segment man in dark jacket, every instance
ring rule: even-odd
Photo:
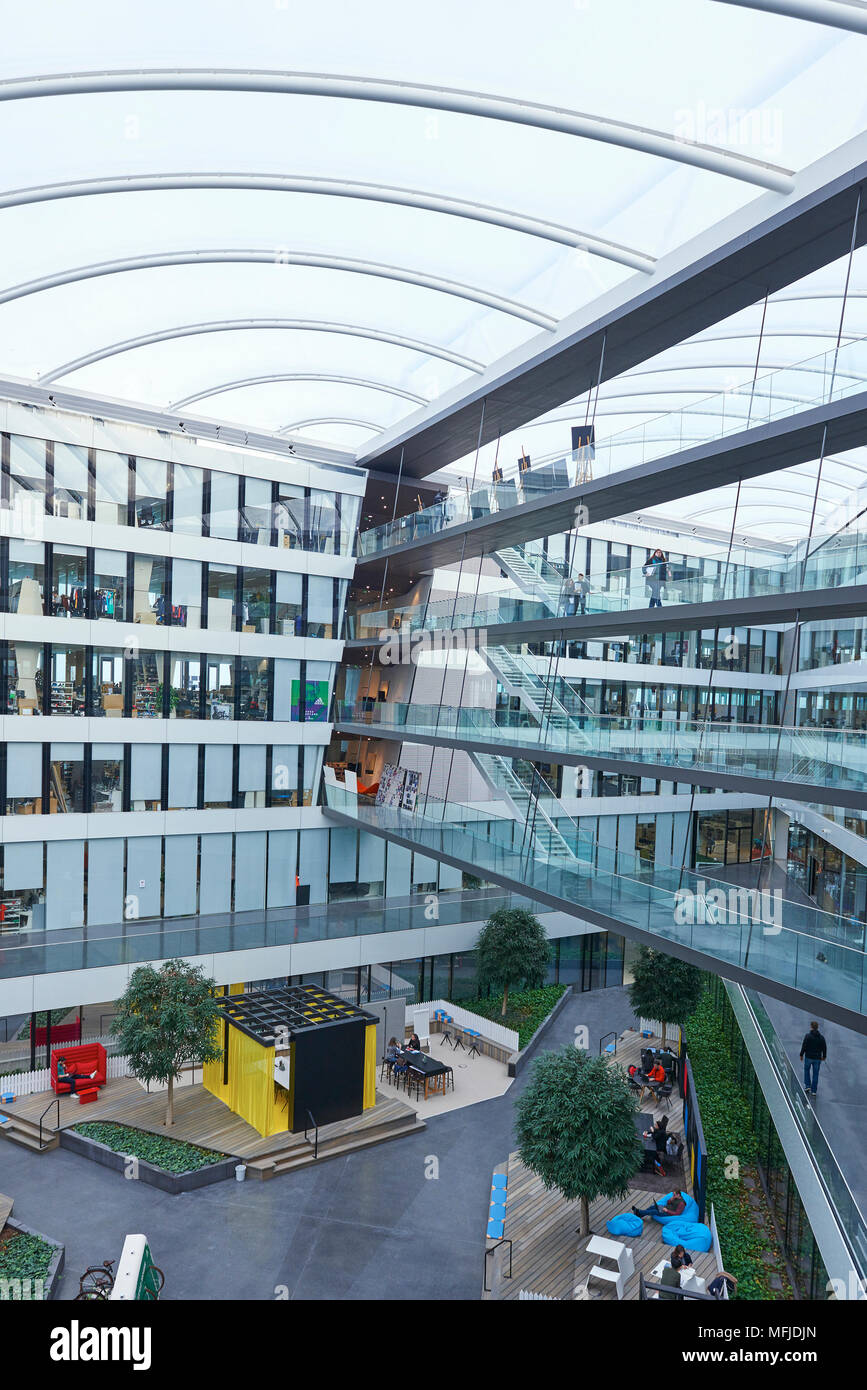
[[[815,1097],[817,1092],[817,1085],[820,1065],[826,1059],[827,1053],[826,1040],[820,1031],[818,1022],[812,1021],[810,1025],[810,1030],[804,1037],[801,1048],[800,1057],[804,1064],[804,1086],[806,1094]]]

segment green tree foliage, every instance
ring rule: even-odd
[[[215,982],[205,976],[201,968],[180,960],[169,960],[158,970],[147,964],[134,970],[124,995],[117,1003],[117,1013],[111,1029],[119,1038],[122,1052],[128,1057],[134,1074],[142,1081],[168,1085],[165,1125],[173,1125],[173,1084],[184,1065],[199,1065],[221,1058],[222,1050],[217,1040],[218,1007],[213,993]]]
[[[641,946],[632,967],[633,981],[629,989],[630,1003],[636,1017],[663,1021],[662,1040],[665,1044],[667,1024],[673,1024],[682,1027],[697,1005],[703,989],[703,976],[698,968],[663,952]]]
[[[629,1181],[641,1165],[642,1153],[634,1120],[635,1104],[624,1073],[602,1057],[597,1057],[568,1044],[559,1051],[546,1052],[534,1062],[529,1083],[516,1104],[516,1133],[522,1162],[540,1177],[546,1189],[557,1188],[567,1201],[581,1201],[581,1235],[589,1234],[589,1205],[601,1195],[615,1202],[625,1197]]]
[[[543,984],[550,954],[550,947],[542,925],[533,913],[524,908],[501,908],[492,913],[480,933],[476,945],[479,989],[492,985],[503,989],[502,1017],[506,1015],[510,988],[523,985],[527,988],[536,988]]]

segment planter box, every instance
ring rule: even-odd
[[[61,1275],[64,1267],[65,1253],[65,1247],[52,1238],[39,1231],[33,1229],[16,1219],[9,1217],[5,1223],[19,1232],[36,1237],[53,1247],[55,1252],[44,1280],[43,1301],[57,1299]]]
[[[194,1190],[234,1177],[234,1169],[239,1160],[236,1156],[205,1167],[182,1173],[169,1173],[142,1159],[138,1159],[138,1180],[172,1194],[177,1194]],[[124,1172],[128,1156],[117,1152],[102,1143],[86,1137],[70,1129],[62,1129],[60,1133],[60,1146],[120,1173]]]
[[[549,1026],[573,995],[572,986],[567,986],[563,993],[524,1049],[512,1055],[508,1063],[508,1076],[513,1077],[517,1076],[532,1056]]]

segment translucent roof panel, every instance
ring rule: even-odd
[[[31,6],[4,6],[0,77],[0,372],[165,406],[194,398],[197,411],[266,429],[286,429],[353,448],[575,311],[768,189],[786,190],[794,172],[856,134],[863,125],[864,39],[856,33],[710,0],[670,0],[663,17],[643,0],[442,3],[432,12],[385,0],[311,7],[289,0],[190,0],[137,7],[97,0],[66,6],[36,0]],[[749,358],[756,317],[746,316],[739,346],[711,349],[699,391]],[[813,323],[811,306],[790,306],[778,317],[780,360],[793,360],[786,335]]]

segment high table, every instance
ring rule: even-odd
[[[409,1064],[410,1069],[422,1074],[424,1078],[424,1094],[426,1100],[431,1093],[438,1093],[445,1094],[446,1079],[452,1068],[443,1062],[424,1053],[401,1051],[399,1055],[400,1064]]]

